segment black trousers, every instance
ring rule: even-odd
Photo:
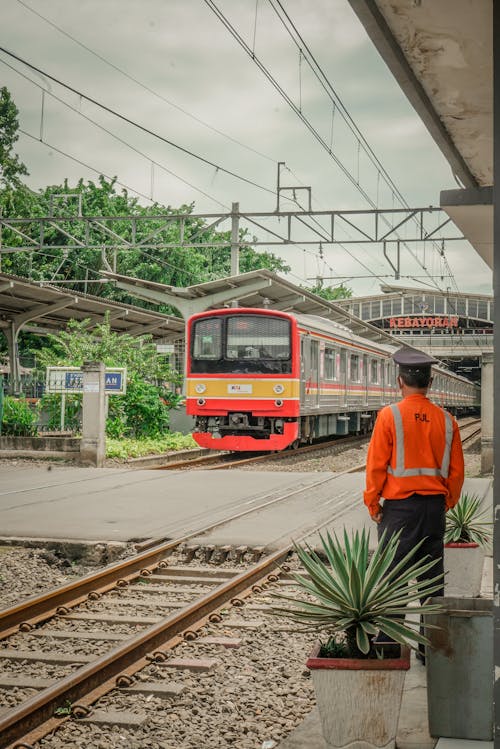
[[[432,578],[444,572],[443,555],[443,543],[445,528],[445,495],[423,495],[415,494],[405,499],[397,500],[385,500],[382,509],[382,519],[377,528],[379,541],[384,531],[386,531],[385,543],[396,532],[401,530],[401,534],[398,547],[393,565],[394,566],[423,539],[425,539],[422,545],[411,559],[410,564],[428,557],[438,561],[431,569],[419,577],[419,581]],[[444,596],[444,583],[442,589],[437,591],[432,596]]]

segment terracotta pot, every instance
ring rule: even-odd
[[[402,648],[401,658],[379,659],[318,658],[320,647],[318,642],[306,665],[311,670],[325,743],[329,749],[344,747],[351,749],[368,749],[375,747],[394,749],[405,676],[406,671],[410,668],[410,652],[408,648]]]
[[[453,597],[478,597],[480,593],[485,552],[482,547],[475,543],[465,543],[453,542],[445,544],[444,553],[445,587],[445,595]]]

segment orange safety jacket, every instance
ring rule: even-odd
[[[379,503],[380,497],[389,500],[404,499],[416,493],[424,495],[444,494],[448,510],[458,502],[464,479],[464,461],[458,426],[455,419],[450,414],[421,394],[407,395],[400,403],[384,407],[378,414],[367,455],[365,503],[372,517],[382,510]]]

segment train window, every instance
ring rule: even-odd
[[[360,382],[360,375],[359,356],[352,354],[350,361],[350,377],[351,381],[356,382]]]
[[[379,365],[378,361],[374,360],[371,360],[370,367],[370,382],[376,385],[379,381]]]
[[[325,348],[324,356],[325,370],[325,380],[335,380],[335,353],[334,349],[329,348]]]
[[[205,318],[194,323],[193,330],[193,337],[192,354],[193,358],[203,360],[219,360],[222,355],[222,320],[219,318]]]
[[[290,325],[288,319],[273,317],[267,317],[263,315],[243,315],[227,318],[227,359],[268,359],[273,360],[290,358]]]

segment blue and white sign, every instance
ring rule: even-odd
[[[83,373],[81,369],[77,367],[47,367],[46,392],[51,393],[83,393]],[[126,392],[126,368],[120,368],[110,368],[105,370],[105,394],[112,395],[124,395]]]

